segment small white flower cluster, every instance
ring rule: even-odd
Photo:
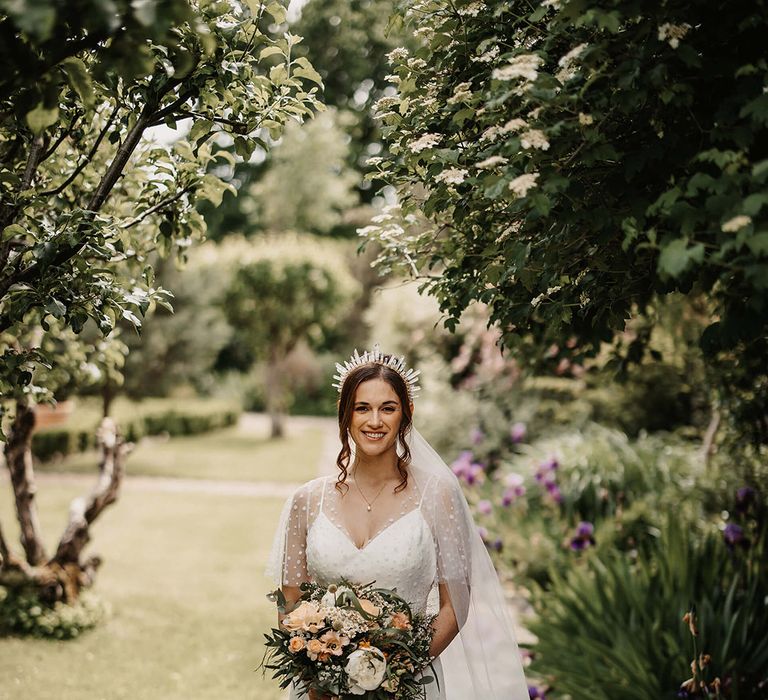
[[[519,221],[515,221],[510,225],[495,239],[495,243],[500,244],[507,240],[513,233],[517,233],[520,229],[523,224]]]
[[[502,132],[515,132],[527,127],[528,125],[526,121],[520,118],[513,118],[504,124],[502,128]]]
[[[520,135],[520,142],[522,147],[527,150],[531,149],[548,150],[551,145],[543,131],[535,129],[531,129]]]
[[[472,93],[470,89],[471,85],[471,82],[463,82],[456,86],[454,93],[451,97],[447,99],[447,104],[456,104],[463,102],[471,97]]]
[[[466,178],[468,171],[464,169],[454,168],[449,168],[439,173],[434,179],[437,182],[443,182],[447,184],[461,184]]]
[[[752,223],[751,217],[744,215],[737,215],[722,224],[721,229],[724,232],[729,233],[736,232]]]
[[[548,288],[546,292],[538,295],[538,296],[531,300],[531,306],[535,308],[542,302],[544,298],[548,297],[562,289],[563,288],[559,285]]]
[[[561,0],[542,0],[541,6],[545,7],[549,7],[555,10],[561,10]]]
[[[495,125],[489,127],[481,134],[480,139],[482,141],[494,141],[503,134],[518,131],[528,126],[527,122],[520,118],[513,118],[504,124],[503,126]]]
[[[515,178],[509,183],[508,188],[517,197],[525,197],[532,188],[536,187],[539,176],[538,171],[533,173],[526,173]]]
[[[578,118],[579,124],[583,126],[587,126],[593,124],[594,121],[593,116],[582,112],[579,112]]]
[[[429,26],[421,26],[412,33],[416,36],[424,39],[428,41],[433,37],[434,33],[434,29]]]
[[[374,103],[373,108],[374,113],[379,116],[383,113],[388,111],[399,104],[400,100],[397,96],[386,95],[381,97]]]
[[[348,608],[332,607],[324,610],[326,618],[330,621],[334,630],[340,634],[351,638],[356,635],[366,632],[368,628],[365,620],[359,612]]]
[[[373,167],[380,165],[385,160],[381,157],[377,156],[372,156],[365,161],[365,165]]]
[[[558,64],[561,69],[555,76],[562,84],[576,76],[576,62],[579,57],[589,45],[583,42],[572,49],[558,60]]]
[[[680,25],[670,23],[666,23],[658,26],[658,37],[659,41],[666,41],[674,49],[678,48],[681,39],[684,38],[692,27],[687,22]]]
[[[396,84],[396,85],[400,83],[401,79],[399,75],[395,74],[389,74],[385,76],[385,80],[390,83]]]
[[[492,169],[499,166],[504,165],[508,163],[508,159],[502,156],[497,155],[493,155],[475,164],[475,168],[480,169]]]
[[[441,134],[431,133],[427,133],[416,139],[409,142],[407,145],[410,151],[414,153],[419,153],[427,149],[433,148],[441,142],[442,138]]]
[[[407,49],[403,47],[398,47],[389,52],[386,56],[388,63],[391,65],[399,61],[403,61],[407,59],[409,55],[409,53]]]
[[[506,65],[493,70],[492,74],[492,78],[498,80],[512,80],[518,78],[522,78],[532,83],[535,81],[538,75],[538,69],[541,64],[542,60],[537,54],[522,54],[515,57]]]
[[[407,66],[412,70],[416,70],[416,71],[424,69],[427,65],[426,60],[419,58],[412,58],[407,61]]]
[[[500,50],[498,45],[494,45],[493,47],[479,56],[475,56],[471,57],[472,62],[485,63],[489,63],[495,60],[499,56]]]
[[[476,2],[473,2],[466,6],[458,9],[458,14],[461,16],[467,16],[476,17],[486,6],[485,2],[480,1]]]

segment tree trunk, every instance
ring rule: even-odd
[[[4,452],[14,491],[16,510],[21,532],[21,540],[27,562],[33,566],[41,565],[47,558],[42,541],[35,499],[36,487],[34,481],[31,446],[32,435],[35,423],[34,409],[25,401],[17,401],[16,412],[8,437]]]
[[[271,359],[267,364],[265,368],[265,397],[266,407],[271,420],[271,438],[282,438],[284,435],[284,410],[285,406],[284,395],[284,389],[279,361],[275,359]]]
[[[82,589],[92,585],[97,570],[101,563],[101,558],[94,555],[81,562],[82,550],[90,539],[89,526],[106,507],[117,500],[124,473],[125,459],[132,449],[134,444],[124,442],[112,418],[103,418],[97,433],[97,439],[101,452],[98,482],[88,496],[74,499],[71,504],[69,521],[58,545],[55,556],[46,562],[40,559],[34,567],[13,557],[0,533],[0,552],[4,561],[0,566],[0,585],[18,588],[33,587],[42,602],[51,605],[58,601],[69,603],[76,601]]]

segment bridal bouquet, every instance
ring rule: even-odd
[[[275,671],[272,678],[279,679],[281,688],[287,688],[293,681],[305,694],[314,689],[318,694],[342,697],[361,696],[367,700],[413,700],[426,697],[425,684],[435,681],[433,677],[418,675],[431,662],[429,651],[434,616],[414,614],[407,603],[392,590],[374,587],[373,583],[359,586],[343,581],[325,588],[311,583],[302,585],[303,594],[292,611],[283,618],[280,629],[273,629],[265,635],[267,649],[261,667]],[[277,603],[279,612],[284,612],[286,601],[279,589],[267,597]]]

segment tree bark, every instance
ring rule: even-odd
[[[124,475],[124,460],[133,448],[133,443],[125,443],[113,419],[105,416],[100,424],[97,435],[97,440],[102,452],[99,467],[99,478],[94,488],[88,496],[75,499],[71,503],[69,521],[51,563],[64,568],[71,564],[78,566],[84,573],[88,570],[94,573],[101,560],[92,559],[80,566],[80,556],[84,547],[90,540],[89,526],[105,508],[117,500]]]
[[[34,410],[27,401],[17,401],[16,412],[5,447],[5,457],[14,491],[16,510],[21,532],[21,540],[27,562],[33,566],[41,565],[47,558],[42,541],[35,499],[36,490],[32,460],[31,443],[35,420]]]
[[[282,438],[284,435],[284,383],[282,380],[282,371],[279,360],[273,358],[268,361],[265,370],[265,401],[267,410],[271,420],[271,438]]]
[[[716,450],[714,442],[721,420],[721,415],[718,408],[713,408],[711,418],[703,439],[702,450],[702,455],[705,467],[708,468],[711,462],[711,458],[714,454]]]

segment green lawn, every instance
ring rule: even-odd
[[[133,700],[276,700],[284,696],[272,682],[254,671],[262,656],[261,634],[274,620],[274,607],[264,598],[271,585],[262,572],[281,504],[280,500],[206,494],[170,494],[128,490],[94,525],[92,550],[103,554],[105,560],[94,590],[114,608],[107,622],[76,640],[65,642],[11,639],[0,639],[0,700],[108,700],[127,697]],[[52,491],[41,487],[38,496],[42,526],[50,547],[63,528],[70,499],[80,493],[67,486]],[[5,480],[0,491],[0,517],[9,538],[16,542],[10,485]]]
[[[284,439],[272,439],[258,431],[245,430],[236,426],[195,436],[176,437],[168,439],[150,437],[139,443],[127,462],[127,473],[136,475],[258,481],[302,482],[315,476],[323,445],[323,432],[321,428],[297,426],[293,424]],[[41,464],[39,470],[49,472],[76,472],[95,473],[97,465],[97,452],[91,451],[70,456],[60,461]]]

